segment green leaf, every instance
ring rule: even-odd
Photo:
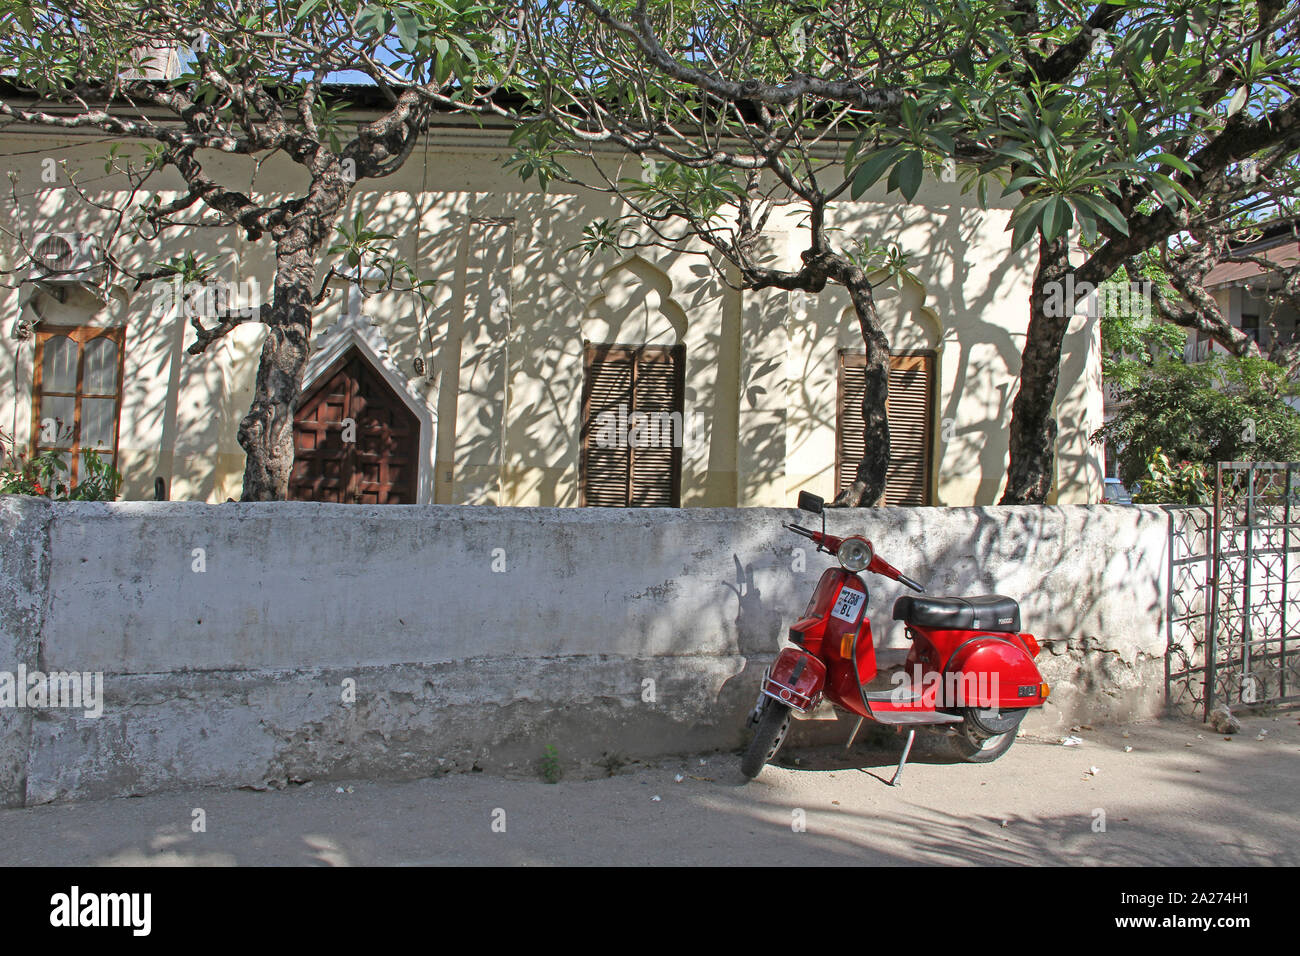
[[[1129,235],[1128,225],[1118,208],[1107,200],[1097,196],[1077,196],[1077,202],[1081,203],[1102,219],[1106,220],[1110,224],[1121,234],[1125,236]]]
[[[995,152],[994,156],[1004,156],[1021,162],[1030,165],[1035,165],[1035,158],[1033,154],[1023,146],[1015,144],[1009,143],[1002,146]]]
[[[1083,240],[1088,243],[1096,242],[1098,233],[1096,216],[1085,206],[1077,201],[1077,196],[1071,202],[1076,220],[1079,224]]]
[[[363,34],[383,31],[383,24],[387,13],[381,6],[367,6],[356,18],[354,22],[357,32]]]
[[[861,164],[855,172],[851,192],[851,196],[855,201],[872,186],[896,160],[899,152],[896,146],[870,154]]]
[[[924,170],[924,164],[922,154],[918,152],[912,152],[891,171],[889,182],[890,190],[898,188],[906,200],[910,202],[916,194],[921,184]]]
[[[1195,174],[1193,168],[1184,160],[1172,154],[1161,152],[1151,157],[1152,161],[1162,163],[1171,166],[1180,172],[1190,176]]]
[[[414,12],[406,9],[398,9],[395,13],[395,25],[398,36],[404,49],[408,51],[413,51],[417,48],[420,26],[420,20]]]
[[[1186,38],[1187,28],[1187,22],[1184,17],[1175,22],[1172,28],[1170,50],[1176,56],[1181,55]]]
[[[1245,106],[1248,96],[1248,87],[1244,86],[1238,88],[1229,102],[1226,116],[1230,117],[1236,114]]]
[[[1041,176],[1020,176],[1010,181],[1005,187],[1001,195],[1004,197],[1012,193],[1024,190],[1026,187],[1040,185],[1043,181]]]
[[[1059,235],[1064,222],[1063,208],[1065,204],[1058,195],[1050,199],[1044,207],[1042,230],[1044,238],[1049,242]]]
[[[1157,63],[1164,60],[1170,45],[1172,39],[1170,33],[1164,33],[1156,39],[1151,48],[1151,54],[1153,61]]]
[[[975,78],[975,72],[973,63],[969,48],[963,47],[956,52],[952,59],[953,65],[963,76],[969,80]]]
[[[907,129],[915,131],[917,125],[918,114],[915,100],[910,97],[905,97],[900,105],[901,121]]]
[[[1013,251],[1017,251],[1031,238],[1041,221],[1045,207],[1053,197],[1041,197],[1021,204],[1013,213],[1009,226],[1013,232],[1012,243]]]
[[[856,136],[847,148],[845,156],[845,164],[846,168],[853,168],[858,154],[867,141],[867,135],[865,131]]]
[[[935,130],[929,134],[931,140],[935,146],[948,156],[953,156],[956,151],[955,141],[951,135],[945,132]]]

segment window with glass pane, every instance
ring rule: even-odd
[[[38,329],[36,347],[36,374],[33,414],[34,445],[37,451],[52,449],[58,451],[70,472],[71,481],[74,485],[85,472],[85,452],[92,449],[104,460],[116,467],[117,437],[120,407],[123,329],[49,327]]]

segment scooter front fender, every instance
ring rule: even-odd
[[[826,667],[819,658],[801,649],[789,647],[782,650],[773,664],[765,680],[762,693],[803,713],[819,704],[826,682]]]

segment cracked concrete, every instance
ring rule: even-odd
[[[464,772],[401,782],[371,779],[306,783],[274,792],[193,788],[132,799],[89,801],[0,811],[0,840],[7,864],[51,866],[302,865],[845,865],[1294,866],[1300,863],[1300,825],[1294,811],[1300,732],[1293,712],[1279,717],[1247,716],[1245,732],[1227,741],[1198,724],[1164,721],[1080,731],[1081,746],[1062,747],[1058,737],[1027,734],[994,764],[953,763],[918,749],[897,789],[886,785],[900,751],[898,738],[862,740],[853,748],[787,749],[751,783],[742,783],[735,754],[700,753],[652,761],[624,760],[587,775],[561,750],[563,777],[554,786],[541,782],[535,765],[521,765],[504,774]],[[195,830],[195,810],[203,810],[203,828]]]
[[[463,770],[504,772],[533,763],[549,743],[583,766],[738,748],[761,674],[829,562],[780,527],[795,514],[779,509],[695,509],[653,512],[564,509],[151,503],[71,504],[0,498],[0,666],[104,672],[105,702],[99,720],[61,711],[0,711],[0,798],[8,806],[147,793],[190,786],[281,787],[301,779],[405,779]],[[1078,507],[876,509],[828,514],[829,531],[866,533],[884,557],[938,594],[1004,593],[1020,599],[1024,625],[1043,645],[1042,666],[1055,691],[1045,710],[1026,720],[1028,730],[1152,715],[1160,710],[1163,672],[1167,518],[1159,508]],[[871,615],[883,665],[906,652],[906,638],[888,613],[901,587],[873,577]],[[834,721],[801,721],[792,743],[830,742],[845,731]]]

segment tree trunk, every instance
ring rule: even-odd
[[[1062,238],[1045,243],[1039,234],[1039,263],[1035,273],[1030,299],[1030,320],[1023,352],[1018,391],[1014,400],[1010,434],[1010,457],[1006,488],[1000,504],[1044,504],[1053,484],[1056,440],[1058,428],[1053,409],[1058,384],[1064,337],[1074,311],[1074,295],[1065,296],[1065,279],[1071,269],[1066,241]]]
[[[890,439],[886,405],[888,397],[890,348],[888,340],[880,325],[872,288],[864,273],[855,266],[848,266],[838,277],[849,293],[858,319],[866,351],[865,384],[862,409],[864,420],[864,454],[857,467],[855,478],[834,501],[835,506],[863,507],[883,504],[890,458]]]
[[[272,304],[262,315],[267,332],[260,358],[252,404],[239,427],[238,440],[246,455],[241,501],[286,500],[294,457],[293,421],[310,352],[317,262],[320,250],[337,223],[350,190],[339,169],[334,169],[331,175],[318,177],[300,211],[292,218],[284,234],[276,240],[276,268]]]
[[[242,501],[269,501],[286,499],[294,455],[293,418],[309,353],[312,324],[312,284],[315,274],[315,257],[304,252],[278,256],[272,306],[266,320],[267,331],[259,362],[253,401],[238,430],[238,440],[246,455]]]

